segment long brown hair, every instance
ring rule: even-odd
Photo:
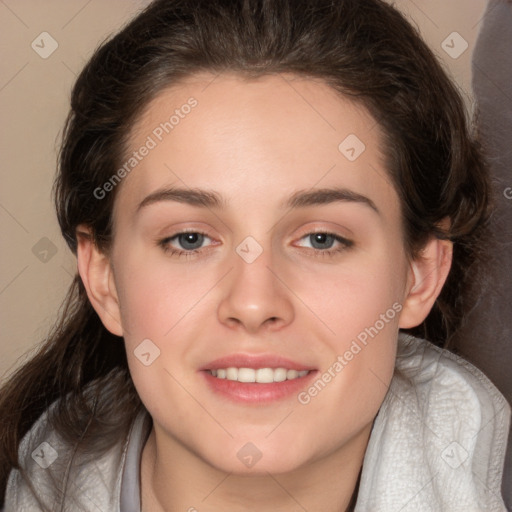
[[[454,263],[445,286],[426,322],[410,332],[442,345],[448,341],[469,306],[466,291],[483,240],[488,213],[489,184],[481,153],[470,126],[461,96],[416,31],[395,8],[380,0],[156,0],[116,35],[98,48],[77,79],[72,92],[71,109],[65,126],[54,193],[59,223],[66,242],[76,255],[78,224],[89,225],[97,247],[107,252],[112,235],[112,214],[116,188],[100,200],[94,194],[125,160],[130,130],[140,113],[161,90],[199,71],[218,73],[227,71],[250,77],[287,72],[323,80],[338,92],[367,107],[385,133],[387,169],[401,201],[407,251],[412,258],[432,234],[454,241]],[[2,389],[0,400],[0,504],[10,468],[17,467],[17,452],[20,440],[43,411],[55,400],[61,399],[49,421],[59,434],[80,449],[101,452],[117,442],[142,406],[129,374],[123,340],[107,332],[89,302],[82,283],[77,275],[65,301],[60,320],[34,357],[14,373]],[[447,217],[452,223],[445,231],[440,226]]]

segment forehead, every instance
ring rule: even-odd
[[[379,126],[366,109],[336,92],[321,80],[282,74],[266,76],[250,80],[234,74],[213,75],[206,73],[193,76],[161,92],[146,108],[133,126],[126,158],[144,147],[149,147],[121,185],[128,190],[120,194],[134,203],[164,184],[219,190],[223,195],[242,201],[271,201],[277,192],[290,195],[294,190],[344,185],[360,192],[380,195],[383,200],[397,199],[386,172],[381,150],[382,136]]]

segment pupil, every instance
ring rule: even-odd
[[[201,246],[203,240],[203,235],[196,233],[186,233],[180,235],[180,244],[186,249],[195,249]]]
[[[331,247],[334,240],[334,239],[333,235],[331,235],[324,233],[316,233],[311,236],[313,237],[312,242],[313,247],[318,248],[323,248],[323,249]],[[315,247],[315,244],[319,244],[323,246],[321,247]],[[324,244],[328,244],[326,248]]]

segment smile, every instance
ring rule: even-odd
[[[240,368],[232,367],[222,368],[212,370],[208,370],[210,374],[218,379],[223,379],[245,383],[265,383],[282,382],[286,380],[292,380],[299,379],[308,375],[309,370],[300,370],[281,368],[260,368],[256,369],[243,367]]]

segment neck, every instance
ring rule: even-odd
[[[346,446],[286,473],[274,474],[267,472],[253,475],[227,473],[212,466],[182,445],[153,429],[143,449],[141,464],[141,486],[142,512],[151,511],[228,512],[242,509],[246,512],[269,510],[284,512],[302,510],[322,510],[326,512],[350,512],[354,506],[360,472],[371,429],[371,424]]]

